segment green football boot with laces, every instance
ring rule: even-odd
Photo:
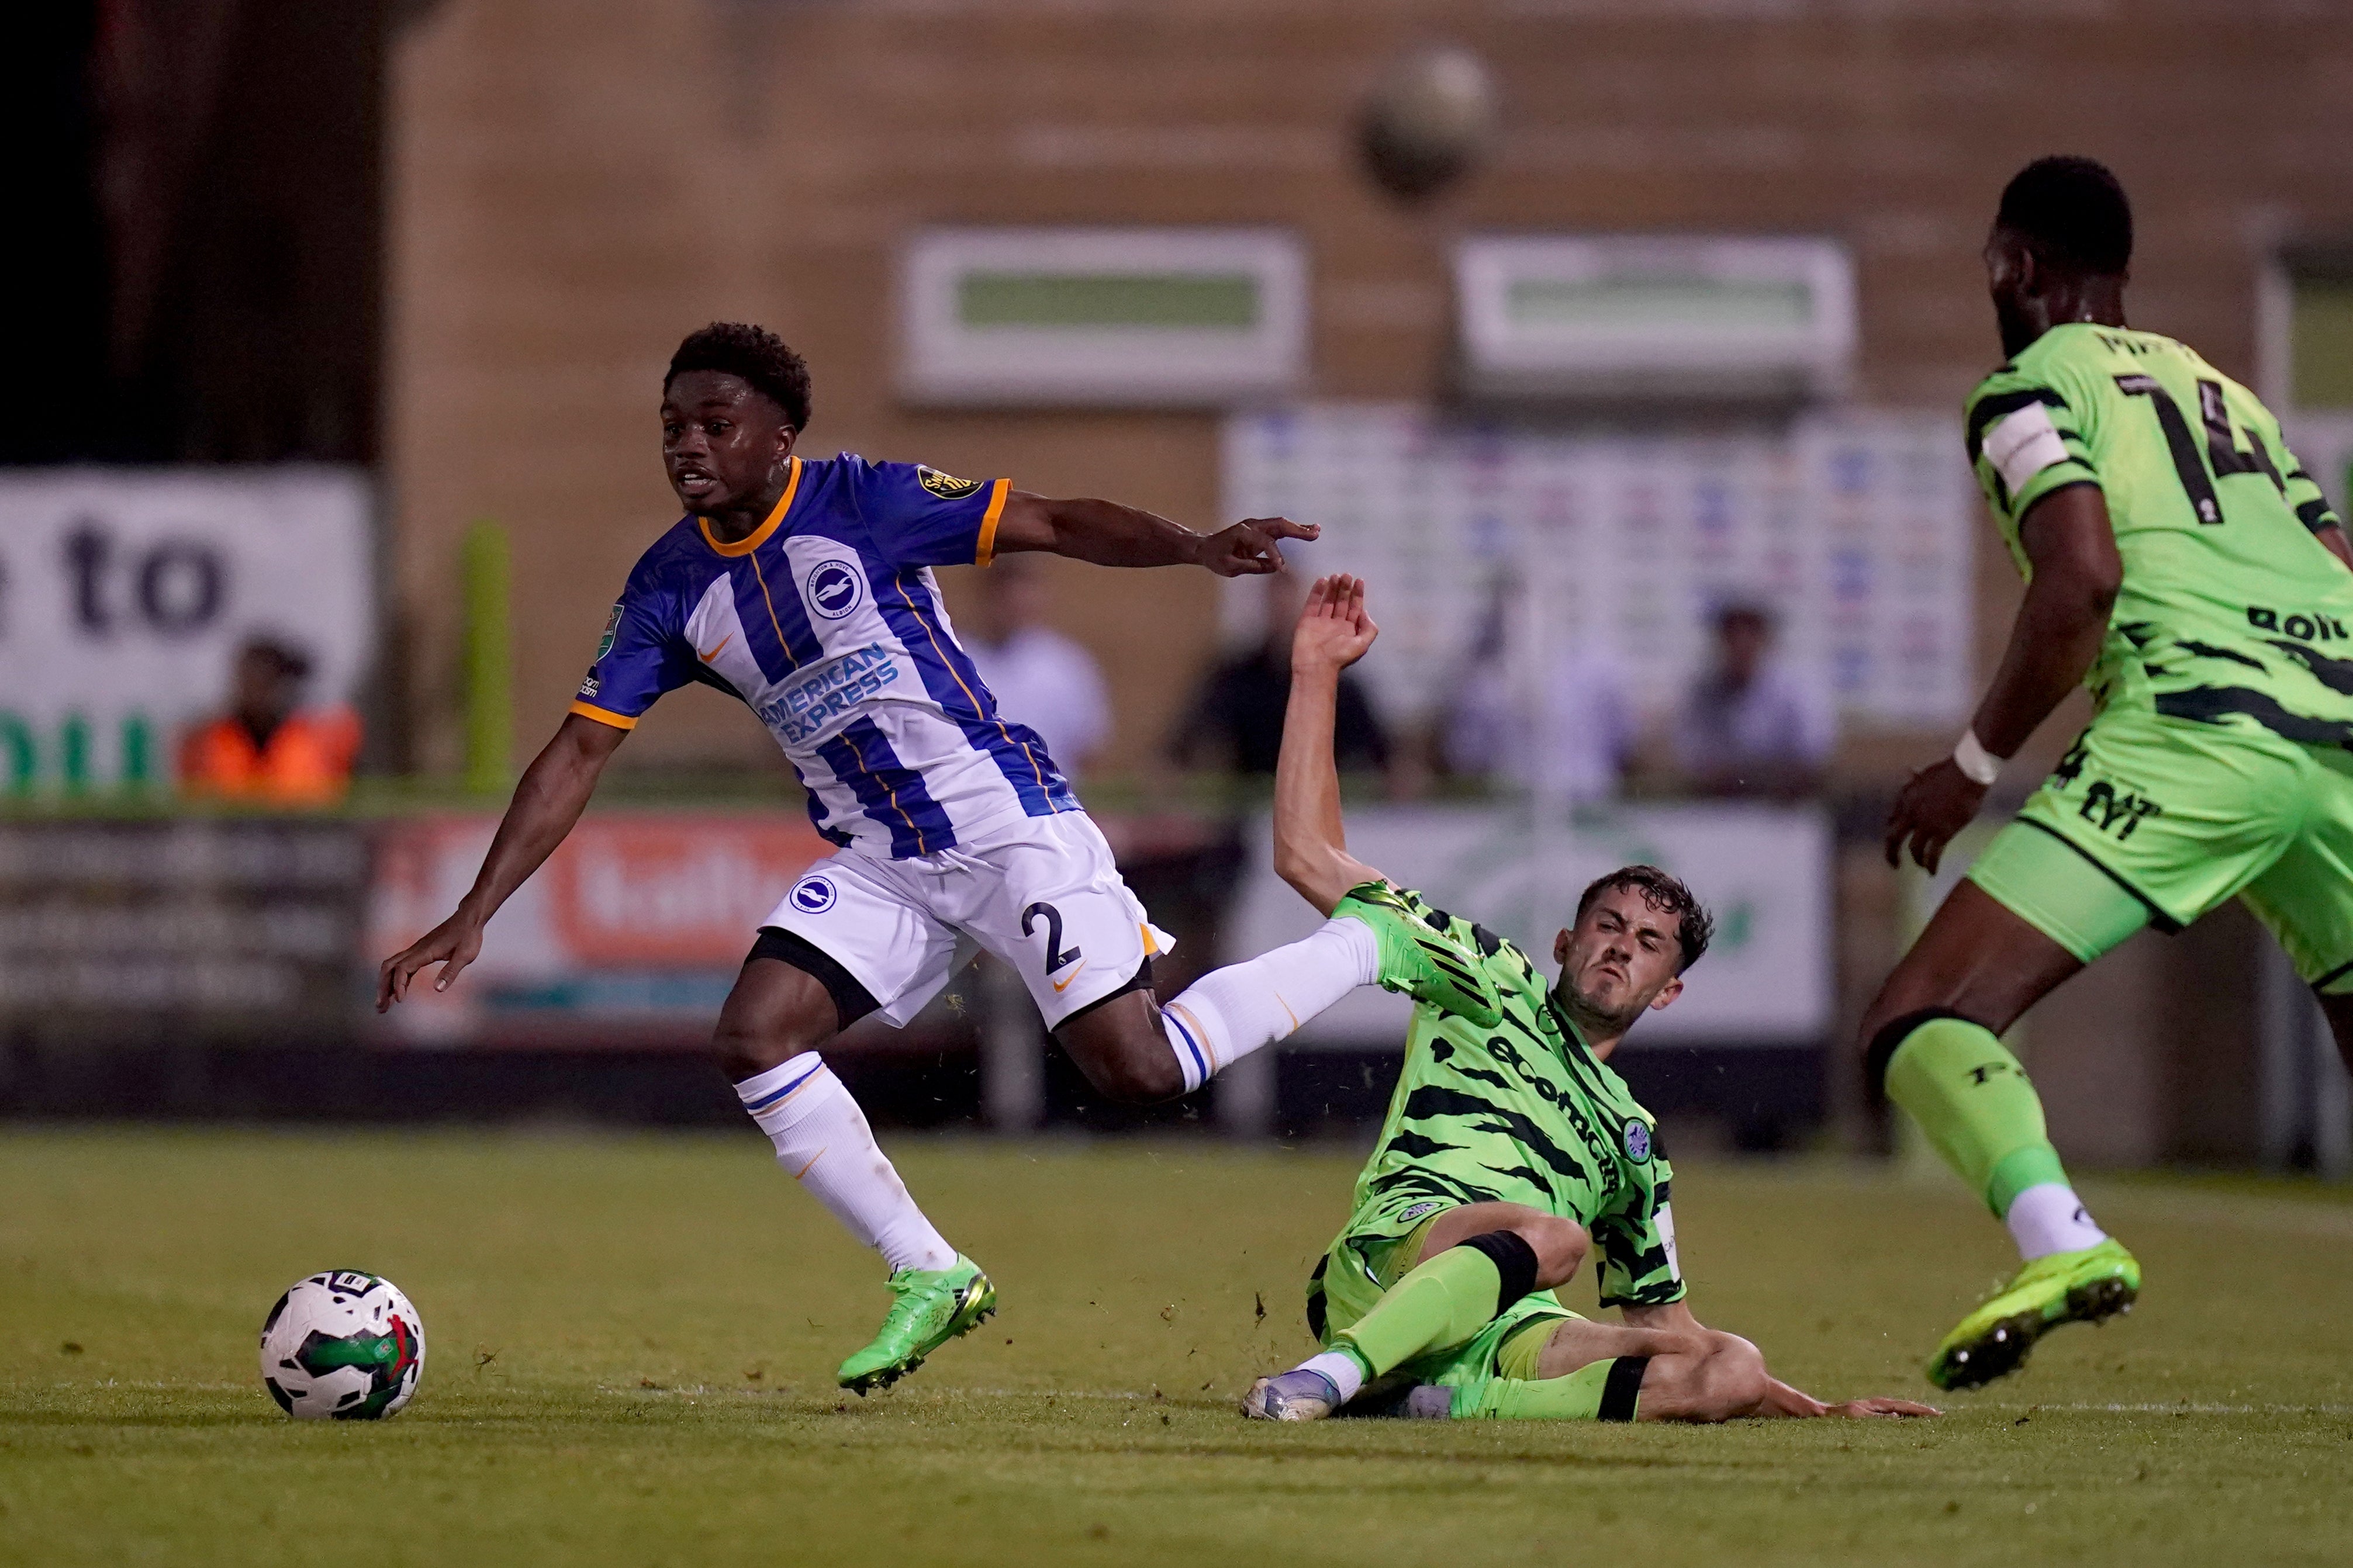
[[[1939,1389],[1957,1390],[1982,1385],[2019,1369],[2040,1336],[2066,1322],[2094,1322],[2131,1310],[2142,1281],[2138,1261],[2112,1237],[2090,1247],[2049,1255],[2024,1265],[2008,1285],[1979,1306],[1947,1336],[1926,1370],[1928,1380]]]
[[[1483,1027],[1498,1023],[1502,1006],[1494,985],[1476,956],[1423,920],[1385,882],[1365,882],[1349,891],[1332,910],[1332,918],[1356,918],[1373,930],[1379,950],[1379,984],[1387,990],[1407,994],[1422,1003],[1461,1016]]]
[[[892,1275],[887,1284],[895,1298],[874,1340],[842,1363],[837,1377],[840,1386],[863,1394],[872,1388],[886,1388],[918,1369],[929,1354],[949,1341],[968,1331],[994,1314],[997,1299],[992,1281],[972,1260],[959,1253],[949,1268],[934,1271],[902,1269]]]

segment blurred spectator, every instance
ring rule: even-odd
[[[300,701],[311,663],[302,653],[269,639],[255,638],[241,647],[235,665],[230,711],[188,733],[181,746],[180,776],[183,792],[191,795],[286,806],[332,805],[345,795],[359,739],[357,717],[343,706],[301,710]]]
[[[1295,567],[1263,578],[1265,625],[1261,640],[1247,652],[1219,664],[1206,676],[1171,742],[1171,752],[1181,766],[1222,767],[1245,775],[1271,776],[1276,770],[1290,684],[1290,643],[1311,577]],[[1340,769],[1389,769],[1394,756],[1389,740],[1353,671],[1341,675],[1334,744]]]
[[[1005,716],[1039,732],[1054,760],[1073,777],[1087,773],[1109,737],[1112,726],[1103,680],[1094,658],[1080,644],[1046,625],[1049,595],[1045,575],[1037,563],[1018,555],[999,559],[979,575],[981,596],[976,637],[967,641],[966,648]]]
[[[1623,668],[1605,647],[1585,639],[1557,650],[1547,674],[1534,679],[1521,674],[1527,660],[1512,655],[1521,598],[1514,584],[1502,582],[1494,588],[1487,618],[1451,694],[1442,745],[1448,770],[1459,775],[1487,778],[1571,804],[1611,799],[1618,794],[1638,732],[1630,683]]]
[[[1774,632],[1768,613],[1753,605],[1731,604],[1718,611],[1714,665],[1694,682],[1674,723],[1673,748],[1677,767],[1692,788],[1707,795],[1792,797],[1813,793],[1837,738],[1836,716],[1825,694],[1786,663],[1768,657]]]

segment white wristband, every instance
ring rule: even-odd
[[[1997,781],[2003,760],[1990,755],[1971,729],[1965,731],[1951,754],[1951,759],[1965,777],[1982,787],[1989,787]]]

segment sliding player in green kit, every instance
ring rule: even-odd
[[[1947,842],[1975,816],[1999,771],[2078,681],[2090,687],[2097,716],[2047,781],[1980,856],[1889,979],[1862,1025],[1873,1070],[2018,1241],[2021,1271],[1948,1334],[1927,1367],[1937,1387],[1971,1387],[2014,1370],[2047,1329],[2128,1310],[2142,1282],[2137,1259],[2094,1225],[2069,1186],[2032,1088],[1997,1037],[2044,994],[2147,924],[2171,932],[2236,895],[2267,925],[2319,996],[2341,1050],[2353,1062],[2353,548],[2268,410],[2181,342],[2126,326],[2122,300],[2133,240],[2129,205],[2111,173],[2085,158],[2048,158],[2027,167],[2006,188],[1984,256],[2007,362],[1968,401],[1968,451],[2028,588],[2000,670],[1951,757],[1913,775],[1892,813],[1885,843],[1933,872]]]
[[[1769,1377],[1756,1347],[1736,1336],[1703,1328],[1684,1304],[1669,1203],[1672,1173],[1646,1113],[1605,1061],[1632,1022],[1681,993],[1681,973],[1708,945],[1711,920],[1681,882],[1653,867],[1627,867],[1589,886],[1553,950],[1563,974],[1556,991],[1518,948],[1389,884],[1345,851],[1332,745],[1338,678],[1374,641],[1361,583],[1342,576],[1316,584],[1294,635],[1291,689],[1275,792],[1275,857],[1278,872],[1321,912],[1351,900],[1408,912],[1479,958],[1503,1005],[1500,1021],[1486,1026],[1432,1005],[1417,1005],[1400,1079],[1378,1147],[1357,1182],[1354,1215],[1309,1283],[1309,1321],[1327,1350],[1294,1370],[1255,1383],[1243,1406],[1251,1417],[1301,1421],[1334,1414],[1370,1385],[1351,1412],[1431,1417],[1718,1421],[1744,1416],[1935,1415],[1927,1407],[1887,1399],[1828,1405]],[[1585,1321],[1553,1297],[1598,1247],[1602,1305],[1620,1310],[1623,1327]]]

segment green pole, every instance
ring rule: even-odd
[[[506,531],[490,520],[478,520],[466,531],[460,552],[465,742],[465,781],[469,790],[488,794],[502,793],[511,784],[512,699],[512,641],[510,617],[510,552]]]
[[[73,794],[84,793],[91,784],[91,739],[88,719],[80,712],[71,712],[66,716],[60,727],[60,774],[66,792]]]
[[[0,753],[5,753],[8,793],[14,795],[29,794],[34,786],[37,762],[37,747],[31,727],[16,713],[0,712]]]
[[[124,717],[121,723],[119,784],[126,790],[143,790],[153,782],[154,767],[153,726],[145,715],[134,712]]]

